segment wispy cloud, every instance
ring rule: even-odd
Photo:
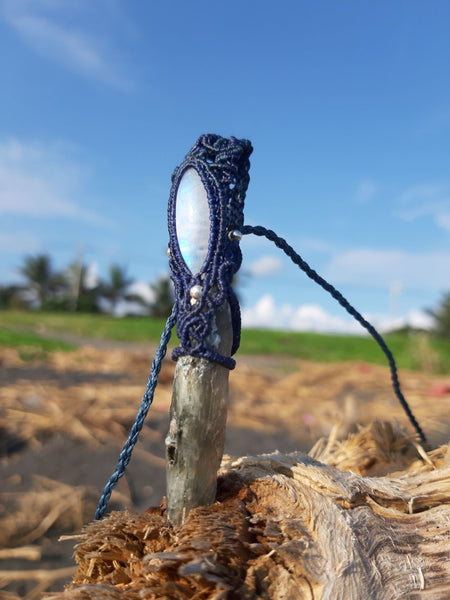
[[[71,158],[69,146],[59,143],[43,145],[38,143],[9,140],[0,144],[0,215],[15,215],[36,218],[46,218],[53,217],[70,219],[110,227],[112,222],[95,212],[82,206],[75,198],[82,195],[81,190],[85,174],[83,167]]]
[[[430,183],[412,186],[405,190],[400,196],[399,200],[401,208],[398,214],[402,219],[409,220],[414,220],[425,217],[431,217],[437,226],[447,231],[450,231],[450,190],[445,184]]]
[[[106,28],[101,25],[107,20],[113,25],[112,21],[117,20],[115,1],[88,2],[84,0],[59,2],[54,0],[3,0],[0,4],[0,13],[4,20],[20,37],[24,42],[40,55],[82,75],[124,91],[129,91],[134,87],[127,70],[119,66],[123,59],[110,35],[105,34]],[[116,27],[116,31],[122,31]]]
[[[259,327],[300,331],[327,332],[355,334],[361,334],[368,333],[357,322],[349,317],[333,315],[324,310],[321,306],[314,304],[293,305],[289,304],[277,305],[272,295],[264,295],[251,307],[247,307],[242,310],[242,319],[244,327]],[[411,310],[404,316],[395,318],[384,315],[363,315],[380,331],[387,331],[407,325],[423,328],[431,328],[433,319],[421,310]]]
[[[275,274],[283,269],[283,263],[281,259],[277,257],[270,255],[262,256],[252,263],[247,266],[246,270],[251,276],[256,277],[264,277]]]
[[[301,252],[308,251],[318,253],[328,253],[333,251],[334,247],[332,243],[331,244],[329,240],[325,240],[321,238],[318,238],[302,236],[298,243],[298,248]]]
[[[426,288],[437,291],[448,288],[448,275],[450,271],[450,252],[439,252],[435,251],[421,252],[408,252],[400,250],[385,250],[366,248],[356,248],[336,253],[332,258],[325,272],[325,277],[337,284],[352,285],[363,287],[375,287],[387,289],[393,282],[397,282],[407,288]]]

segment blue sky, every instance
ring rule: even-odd
[[[226,2],[127,0],[0,0],[0,282],[19,281],[18,269],[25,255],[48,251],[59,268],[81,256],[102,275],[113,261],[128,267],[129,276],[148,283],[167,271],[167,236],[166,215],[171,173],[200,134],[210,132],[251,139],[254,147],[245,222],[270,227],[291,242],[302,256],[380,327],[406,321],[422,323],[424,308],[436,306],[449,288],[450,265],[450,3],[446,1],[302,1],[230,0]],[[240,292],[245,323],[304,329],[356,331],[342,309],[267,242],[245,238]]]

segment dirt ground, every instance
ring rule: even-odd
[[[71,577],[73,540],[59,541],[60,536],[73,534],[92,519],[101,490],[117,464],[117,458],[138,410],[153,357],[151,348],[128,349],[123,345],[110,350],[84,346],[71,353],[59,353],[24,362],[16,350],[0,349],[0,598],[39,598],[43,591],[60,590]],[[275,451],[309,450],[319,439],[330,435],[342,437],[375,419],[396,420],[413,433],[392,391],[388,369],[362,363],[323,364],[269,357],[238,357],[238,366],[230,375],[231,392],[225,453],[237,456]],[[165,360],[154,402],[126,473],[113,494],[109,509],[128,507],[140,511],[159,504],[165,493],[164,441],[167,431],[174,362]],[[450,437],[450,375],[435,376],[424,373],[401,372],[400,376],[405,396],[433,446],[447,442]]]

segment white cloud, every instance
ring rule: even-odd
[[[289,304],[277,305],[271,295],[263,295],[253,307],[247,307],[242,310],[242,322],[244,327],[257,327],[297,331],[325,332],[347,334],[366,334],[366,330],[353,319],[344,315],[336,316],[326,312],[321,306],[314,304],[307,304],[295,306]],[[421,310],[411,310],[408,314],[402,317],[390,317],[386,315],[363,315],[366,319],[380,331],[384,332],[407,325],[423,328],[429,328],[432,324],[432,318]]]
[[[91,289],[95,288],[98,285],[100,280],[98,270],[98,264],[95,262],[91,262],[86,265],[86,268],[83,282],[86,288]]]
[[[408,324],[413,327],[417,328],[426,329],[431,329],[434,324],[434,319],[427,313],[419,309],[415,309],[410,311],[408,315]]]
[[[275,329],[282,329],[300,331],[312,331],[323,332],[327,331],[361,333],[361,328],[350,319],[332,316],[327,313],[318,305],[307,304],[303,305],[295,306],[289,304],[277,305],[274,299],[271,295],[263,295],[253,307],[247,307],[242,310],[242,321],[244,327],[261,327]]]
[[[450,191],[446,185],[434,183],[429,183],[412,186],[404,191],[400,197],[400,203],[402,207],[399,213],[400,218],[410,221],[426,217],[431,217],[437,226],[447,231],[450,231]]]
[[[132,86],[131,80],[118,66],[120,59],[110,40],[106,37],[105,28],[100,25],[108,20],[110,27],[117,18],[115,2],[87,2],[82,0],[58,2],[51,0],[3,0],[1,7],[4,20],[36,53],[58,63],[80,74],[105,83],[122,90],[129,90]]]
[[[298,331],[333,332],[344,333],[362,333],[360,326],[355,322],[344,317],[339,317],[333,316],[326,312],[320,305],[306,304],[294,308],[289,323],[291,329]]]
[[[83,168],[70,157],[70,146],[59,143],[46,145],[15,140],[0,143],[0,215],[14,215],[38,218],[58,217],[111,226],[110,221],[79,204],[73,198],[81,194],[80,189],[86,174]]]
[[[132,283],[128,288],[127,292],[130,294],[135,294],[141,296],[148,304],[152,303],[155,299],[155,294],[148,283],[144,281],[139,280]]]
[[[303,237],[299,240],[298,247],[301,253],[306,250],[311,252],[322,253],[329,253],[334,249],[332,244],[328,240],[326,241],[320,238],[307,237]]]
[[[420,202],[434,200],[436,196],[442,193],[443,189],[441,185],[434,183],[428,183],[426,184],[419,184],[411,186],[402,192],[400,198],[403,203],[410,203],[418,201]]]
[[[148,309],[139,302],[133,301],[121,300],[117,305],[114,314],[119,317],[127,315],[144,315],[148,314]],[[132,283],[127,289],[127,294],[135,294],[141,296],[142,299],[148,303],[153,302],[155,298],[154,293],[147,282],[139,280]]]
[[[277,257],[269,255],[264,255],[266,256],[262,256],[248,266],[246,270],[249,274],[255,277],[263,277],[268,276],[281,271],[283,267],[283,263],[281,259]]]
[[[374,287],[387,289],[394,280],[405,287],[427,287],[431,290],[439,290],[448,288],[450,268],[450,253],[434,251],[416,253],[397,250],[382,250],[366,248],[357,248],[338,253],[333,256],[325,272],[325,277],[336,284],[353,285],[364,287]]]

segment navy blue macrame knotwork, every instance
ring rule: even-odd
[[[97,520],[102,518],[113,490],[124,473],[131,458],[132,452],[136,443],[154,396],[163,359],[167,351],[167,346],[170,339],[172,330],[176,322],[175,310],[173,310],[167,321],[157,350],[155,354],[145,392],[142,399],[141,405],[126,442],[119,457],[117,466],[104,488],[98,504],[95,516]]]
[[[411,410],[401,390],[396,364],[392,353],[383,338],[378,332],[346,299],[343,295],[328,282],[324,279],[305,262],[285,240],[272,231],[261,226],[256,226],[244,225],[241,230],[242,234],[252,234],[265,237],[274,243],[279,248],[311,279],[318,284],[324,289],[356,320],[369,332],[379,345],[387,358],[391,373],[391,378],[394,391],[401,405],[420,438],[423,444],[427,444],[427,440],[423,431]]]
[[[238,350],[240,339],[240,308],[231,285],[233,277],[239,268],[242,260],[238,236],[233,236],[233,231],[239,231],[243,223],[244,200],[249,181],[249,157],[252,151],[251,143],[246,140],[239,140],[233,137],[226,139],[214,134],[207,134],[201,136],[186,156],[182,164],[174,170],[168,210],[170,274],[175,286],[175,306],[177,318],[177,332],[181,345],[173,351],[172,357],[176,359],[184,355],[202,357],[231,369],[236,365],[231,357],[221,355],[208,347],[207,338],[211,331],[212,320],[216,311],[225,301],[229,303],[233,332],[232,355]],[[195,169],[206,191],[209,208],[210,227],[207,254],[199,272],[193,273],[184,260],[177,235],[177,194],[183,177],[189,169]],[[192,289],[197,291],[196,298],[192,299]]]

